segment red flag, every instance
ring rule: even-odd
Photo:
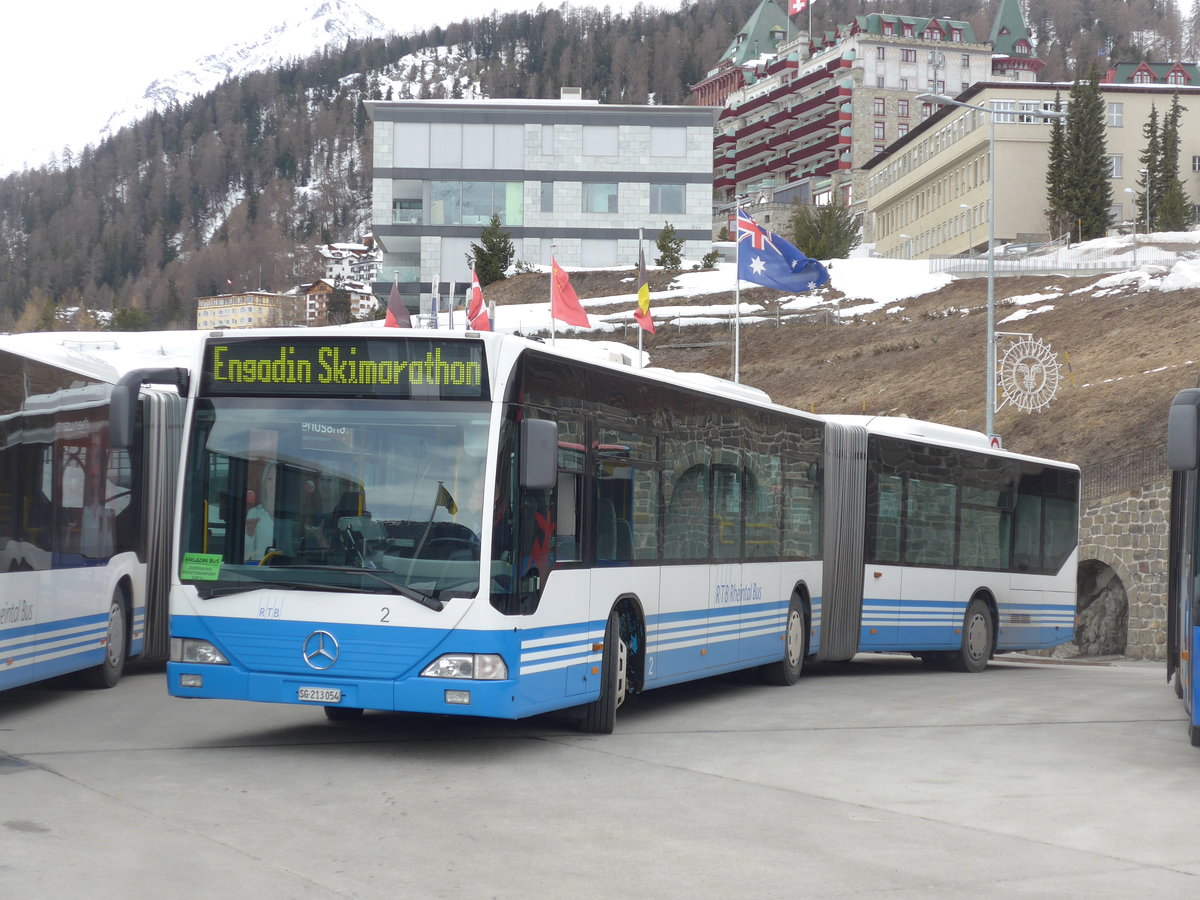
[[[808,7],[810,0],[789,0],[789,15],[793,15],[804,11]]]
[[[385,327],[406,328],[412,327],[410,314],[399,293],[397,285],[394,281],[389,295],[386,314],[384,323]]]
[[[559,267],[556,261],[552,258],[551,317],[567,324],[588,328],[592,327],[575,291],[571,285],[567,273]]]
[[[472,270],[472,283],[470,291],[470,299],[467,312],[468,323],[470,328],[477,331],[491,331],[490,322],[484,302],[482,290],[475,270]]]

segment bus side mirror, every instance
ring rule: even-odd
[[[1169,410],[1168,417],[1167,452],[1169,468],[1173,471],[1191,471],[1197,468],[1198,461],[1197,442],[1198,438],[1197,429],[1198,420],[1196,403],[1200,401],[1200,390],[1192,389],[1178,393]]]
[[[149,383],[168,384],[174,386],[181,396],[186,397],[189,383],[189,372],[183,368],[160,368],[128,371],[111,389],[109,404],[109,439],[112,449],[131,451],[133,444],[140,389],[143,384]]]
[[[132,448],[136,409],[137,388],[131,390],[129,384],[119,383],[112,388],[109,404],[109,438],[112,449],[128,451]]]
[[[520,484],[522,488],[537,490],[552,489],[557,483],[558,430],[556,422],[525,418],[520,423]]]

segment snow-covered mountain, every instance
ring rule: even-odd
[[[352,0],[321,0],[304,13],[269,30],[258,39],[234,44],[218,52],[196,60],[183,70],[152,82],[140,100],[114,113],[97,137],[101,140],[156,110],[166,109],[176,102],[181,104],[212,89],[225,80],[257,71],[263,71],[297,59],[303,59],[328,47],[340,47],[350,39],[366,39],[385,36],[393,30]]]

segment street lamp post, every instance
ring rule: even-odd
[[[1135,240],[1137,233],[1137,221],[1136,208],[1135,209],[1135,214],[1132,218]],[[1123,191],[1135,196],[1133,198],[1136,207],[1136,191],[1134,189],[1126,187]],[[1135,244],[1136,246],[1136,239]]]
[[[1144,206],[1145,224],[1145,233],[1149,235],[1151,228],[1151,216],[1150,212],[1152,191],[1152,184],[1149,171],[1146,167],[1139,170],[1142,176],[1145,188]]]
[[[968,211],[968,219],[969,241],[968,255],[973,256],[973,222],[972,207],[968,204],[960,204],[959,208]]]
[[[996,387],[995,334],[995,217],[995,111],[991,107],[969,104],[941,94],[931,93],[921,93],[916,96],[916,100],[961,107],[987,114],[989,123],[988,138],[988,254],[987,277],[987,356],[985,411],[985,431],[989,438],[994,436],[995,397]],[[1049,119],[1066,118],[1064,112],[1040,110],[1021,113]]]

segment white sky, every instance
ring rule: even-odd
[[[209,0],[189,8],[186,14],[156,0],[111,0],[105,4],[87,0],[67,0],[46,6],[27,2],[4,4],[5,47],[0,56],[0,123],[0,177],[23,162],[37,166],[68,143],[76,151],[96,135],[112,113],[136,103],[151,82],[186,68],[195,59],[223,51],[229,45],[255,39],[277,24],[310,14],[320,0]],[[357,0],[360,7],[401,34],[434,25],[483,16],[495,9],[508,11],[537,8],[539,0],[457,0],[445,5],[411,0]],[[572,5],[611,7],[615,12],[632,8],[636,0],[597,0]],[[675,8],[678,3],[651,1],[646,5]],[[547,7],[559,5],[551,0],[542,0]]]

